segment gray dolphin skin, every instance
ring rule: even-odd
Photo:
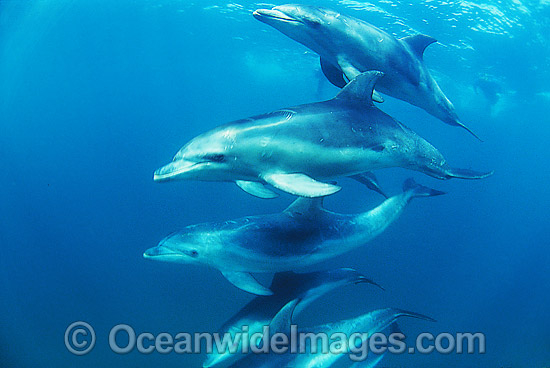
[[[152,259],[186,264],[190,263],[203,264],[220,270],[226,279],[241,289],[257,295],[270,295],[274,293],[256,281],[250,273],[274,273],[295,270],[315,264],[352,250],[365,244],[383,231],[402,214],[407,204],[414,198],[436,196],[444,193],[417,184],[409,178],[403,185],[404,192],[386,200],[373,210],[357,214],[340,214],[328,211],[322,207],[322,198],[300,198],[295,201],[283,212],[278,214],[255,216],[219,223],[208,223],[189,226],[167,237],[157,246],[146,251],[143,257]]]
[[[341,88],[360,73],[370,70],[378,70],[386,73],[377,85],[377,90],[421,108],[449,125],[460,126],[478,138],[470,129],[460,122],[453,105],[445,95],[431,75],[424,62],[423,55],[425,48],[437,40],[425,35],[416,35],[398,39],[362,20],[341,14],[332,10],[314,6],[289,4],[275,7],[271,9],[258,9],[253,14],[256,19],[271,26],[320,55],[322,70],[331,83]]]
[[[290,301],[297,299],[301,300],[294,310],[294,315],[298,315],[301,311],[318,298],[335,289],[346,285],[353,284],[367,283],[380,286],[353,269],[346,268],[306,273],[284,272],[275,274],[270,287],[273,292],[271,296],[258,296],[251,301],[236,314],[223,324],[219,331],[221,337],[228,332],[234,339],[237,332],[242,332],[242,326],[248,326],[249,336],[262,331],[263,326],[267,326],[281,308]],[[220,367],[228,365],[244,356],[240,354],[242,342],[235,346],[237,352],[230,352],[229,348],[218,352],[215,346],[212,353],[208,354],[202,367]]]
[[[288,108],[226,124],[194,138],[178,152],[171,163],[155,171],[154,180],[159,182],[177,180],[232,181],[249,193],[264,198],[270,198],[277,195],[263,185],[267,183],[285,192],[304,197],[316,197],[329,195],[338,191],[341,187],[319,181],[344,176],[352,176],[372,170],[393,167],[400,167],[418,171],[439,179],[459,178],[468,179],[479,179],[493,174],[451,168],[438,150],[411,130],[374,106],[371,95],[376,81],[383,75],[379,72],[371,71],[359,75],[344,87],[336,97],[331,100]]]
[[[230,367],[235,368],[272,368],[295,367],[330,367],[343,357],[368,358],[364,361],[352,364],[352,367],[374,367],[383,356],[374,356],[369,358],[370,353],[365,357],[360,345],[365,343],[365,340],[361,340],[352,345],[345,338],[338,352],[322,353],[322,347],[319,343],[317,351],[311,351],[311,339],[304,339],[306,346],[301,346],[302,341],[296,341],[298,353],[268,354],[264,353],[250,354]],[[351,319],[303,329],[299,328],[297,333],[311,333],[315,334],[324,333],[330,338],[332,333],[339,333],[348,337],[357,332],[363,333],[370,337],[376,333],[387,333],[395,324],[397,319],[401,317],[411,317],[429,321],[435,321],[431,318],[423,315],[394,308],[386,308],[377,310]],[[283,333],[290,337],[293,311],[300,300],[293,300],[285,305],[273,319],[270,325],[270,337],[277,333]]]

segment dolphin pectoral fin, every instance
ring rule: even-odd
[[[382,103],[384,102],[384,98],[376,91],[374,90],[373,89],[372,96],[373,101],[380,103]]]
[[[363,184],[369,188],[370,189],[380,194],[386,198],[386,199],[389,198],[383,191],[380,186],[376,177],[372,172],[366,172],[359,174],[350,176],[350,178],[355,180]]]
[[[292,174],[276,173],[274,174],[268,174],[262,177],[266,182],[272,185],[276,188],[294,195],[311,198],[325,196],[338,192],[342,188],[336,185],[324,183],[315,180],[304,174],[296,173]]]
[[[354,79],[356,77],[362,73],[356,68],[348,62],[346,61],[339,60],[338,64],[344,75],[347,80],[350,81]]]
[[[382,77],[383,73],[379,71],[366,71],[368,72],[361,73],[345,86],[335,98],[339,100],[348,101],[352,103],[360,102],[369,105],[373,105],[373,96],[374,86],[378,79]]]
[[[248,193],[254,196],[265,199],[270,199],[278,197],[278,194],[272,191],[267,188],[262,184],[258,182],[239,180],[235,181],[235,182],[239,188]]]
[[[409,36],[401,38],[400,41],[408,45],[411,50],[418,58],[423,59],[423,54],[427,46],[438,41],[432,37],[421,34],[417,35]]]
[[[323,73],[329,81],[331,83],[337,87],[342,88],[348,83],[344,78],[344,75],[342,70],[320,57],[320,62],[321,68]]]
[[[449,178],[472,179],[482,179],[490,176],[493,175],[494,171],[486,172],[487,173],[478,172],[473,170],[465,169],[454,168],[450,168],[446,170],[447,177]]]
[[[274,293],[269,289],[260,284],[251,274],[246,272],[226,271],[221,271],[223,275],[227,280],[240,289],[256,295],[271,295]]]

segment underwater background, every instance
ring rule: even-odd
[[[179,182],[160,184],[152,182],[153,171],[168,162],[187,140],[222,123],[290,106],[331,98],[339,91],[322,76],[317,55],[251,16],[252,10],[279,5],[248,2],[141,0],[52,1],[0,0],[0,367],[200,367],[205,355],[141,354],[116,355],[106,342],[110,329],[121,322],[131,325],[138,332],[213,332],[253,297],[233,286],[215,269],[147,261],[141,253],[159,242],[165,235],[191,224],[282,211],[294,198],[286,193],[271,201],[254,198],[230,183]],[[550,367],[550,71],[550,0],[493,0],[485,2],[427,0],[404,2],[389,0],[374,2],[323,0],[315,3],[370,22],[398,37],[422,32],[440,41],[426,49],[425,62],[465,123],[485,141],[480,143],[463,130],[447,126],[420,109],[389,97],[378,107],[404,123],[438,148],[453,166],[496,171],[492,177],[477,181],[440,181],[412,171],[389,169],[375,172],[387,193],[398,194],[406,177],[449,193],[445,196],[414,201],[399,220],[366,246],[314,268],[352,267],[383,285],[386,291],[364,285],[348,286],[321,298],[299,317],[297,323],[315,324],[357,316],[377,308],[397,307],[432,316],[437,322],[400,320],[400,328],[410,337],[422,332],[485,332],[487,354],[387,355],[380,367]],[[378,205],[383,198],[352,180],[341,178],[342,191],[326,199],[326,208],[343,214],[364,211]],[[82,320],[93,325],[98,339],[94,350],[85,356],[74,356],[65,347],[63,337],[68,324]]]

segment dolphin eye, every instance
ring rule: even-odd
[[[192,249],[189,253],[190,256],[194,258],[198,257],[199,253],[198,255],[198,251],[193,249],[193,251]]]
[[[225,156],[222,154],[206,154],[208,155],[204,155],[203,158],[209,161],[216,162],[224,162],[225,160]]]

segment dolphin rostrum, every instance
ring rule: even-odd
[[[271,26],[320,55],[322,70],[331,83],[341,88],[360,73],[370,70],[378,70],[386,73],[377,84],[377,90],[390,96],[400,99],[423,109],[447,124],[462,127],[475,136],[473,132],[460,122],[453,105],[442,91],[426,67],[423,58],[425,48],[436,41],[434,38],[421,34],[398,39],[362,20],[341,14],[332,10],[314,6],[289,4],[275,7],[271,9],[258,9],[253,14],[255,18]]]
[[[232,365],[233,368],[272,368],[295,367],[329,367],[336,363],[342,356],[352,356],[368,359],[360,363],[355,363],[352,367],[373,367],[379,362],[383,355],[371,357],[371,353],[361,349],[366,340],[376,333],[391,334],[398,318],[406,316],[431,321],[435,321],[431,318],[423,315],[394,308],[381,309],[350,319],[328,324],[306,328],[298,327],[294,335],[291,331],[293,312],[300,300],[293,300],[285,305],[273,319],[269,326],[269,336],[263,336],[260,344],[269,343],[269,339],[276,334],[283,334],[287,336],[288,346],[293,346],[292,339],[296,339],[296,354],[289,349],[285,352],[277,354],[271,353],[251,353],[241,360]],[[335,351],[324,351],[322,335],[326,336],[329,344],[333,338],[341,343]],[[359,334],[358,342],[350,338],[354,334]],[[316,336],[320,338],[302,338],[302,336]],[[314,341],[317,349],[313,349]],[[344,336],[349,339],[342,338]]]
[[[270,288],[274,294],[269,296],[258,296],[251,301],[237,313],[224,323],[219,332],[222,336],[226,333],[230,334],[234,342],[237,333],[241,332],[243,326],[247,326],[249,336],[262,331],[263,326],[269,325],[270,321],[285,304],[299,297],[300,301],[293,314],[297,315],[311,303],[325,294],[337,288],[350,284],[368,283],[381,287],[355,270],[348,268],[339,269],[306,273],[282,272],[274,275]],[[213,352],[207,355],[207,360],[203,363],[203,367],[225,366],[244,356],[240,354],[242,342],[238,341],[235,346],[228,346],[224,349],[219,350],[216,346]]]
[[[178,152],[171,163],[157,170],[154,175],[154,181],[166,181],[179,179],[213,181],[235,181],[244,191],[263,198],[273,197],[277,195],[262,184],[267,183],[285,192],[305,197],[316,197],[329,195],[339,191],[339,186],[318,181],[343,176],[353,177],[374,169],[401,167],[419,171],[436,178],[443,179],[455,178],[474,179],[483,178],[493,173],[481,173],[470,170],[451,168],[438,150],[411,130],[374,106],[371,96],[375,83],[383,73],[371,71],[359,75],[344,87],[336,97],[327,101],[293,107],[223,125],[193,139]]]
[[[373,210],[357,214],[340,214],[328,211],[322,207],[322,198],[298,198],[283,213],[248,217],[220,223],[208,223],[189,226],[167,237],[157,246],[146,251],[143,256],[150,259],[180,263],[198,263],[217,268],[232,283],[243,290],[259,295],[271,295],[273,292],[256,281],[250,273],[272,273],[294,270],[315,264],[352,250],[365,244],[383,231],[400,216],[406,206],[413,198],[436,196],[444,193],[418,184],[409,178],[403,185],[404,192],[388,199]]]

